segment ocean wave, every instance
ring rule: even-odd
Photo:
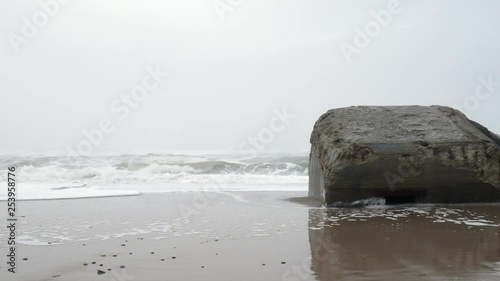
[[[16,157],[8,156],[0,157],[0,165],[4,167],[15,166],[18,170],[18,176],[23,182],[34,183],[67,183],[83,185],[102,184],[164,183],[209,183],[214,181],[226,184],[307,184],[307,172],[308,158],[304,156],[282,156],[248,157],[220,155],[213,156],[157,154],[135,155],[125,154],[119,155],[69,158],[49,156],[27,157]],[[0,181],[5,181],[7,174],[0,170]]]

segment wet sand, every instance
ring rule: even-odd
[[[305,192],[260,192],[218,193],[186,192],[109,198],[20,202],[18,215],[23,217],[19,228],[18,265],[16,275],[8,273],[4,262],[0,267],[0,280],[458,280],[500,280],[500,205],[426,206],[410,206],[366,208],[328,209],[313,207],[315,203],[303,198]],[[2,243],[0,250],[2,254],[6,253],[6,244]],[[2,231],[0,240],[5,241],[6,233]]]

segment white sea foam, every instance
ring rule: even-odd
[[[17,199],[22,200],[68,199],[75,198],[85,198],[119,196],[127,196],[138,195],[144,193],[194,192],[212,192],[227,195],[238,201],[242,200],[240,196],[230,193],[234,192],[265,191],[307,191],[307,185],[303,184],[275,184],[271,185],[255,184],[219,184],[212,181],[205,184],[160,183],[132,184],[112,184],[97,186],[86,186],[71,184],[60,184],[48,183],[44,184],[38,183],[23,183],[18,186]],[[0,200],[6,200],[7,196],[7,189],[0,189]]]
[[[308,181],[307,172],[308,156],[270,156],[248,157],[225,155],[194,155],[148,154],[141,155],[121,154],[71,158],[52,156],[0,156],[0,167],[16,166],[16,177],[19,185],[17,195],[20,200],[78,198],[131,195],[135,195],[146,192],[165,192],[206,191],[207,187],[216,186],[217,192],[240,191],[287,190],[306,190]],[[0,182],[5,182],[7,178],[7,170],[0,170]],[[0,200],[5,200],[7,191],[3,188],[0,192]]]
[[[87,198],[107,197],[114,196],[124,196],[139,195],[140,191],[131,190],[109,189],[105,189],[95,186],[86,186],[66,184],[61,186],[52,184],[30,183],[22,183],[17,186],[17,200],[35,200],[58,199]],[[7,189],[0,189],[0,200],[7,200]]]
[[[125,186],[125,188],[130,188],[135,190],[139,190],[143,193],[155,193],[178,192],[213,192],[223,194],[230,192],[266,191],[307,191],[307,185],[303,184],[261,184],[220,184],[212,182],[205,184],[161,184],[133,185]],[[117,189],[124,188],[124,186],[117,185],[115,186],[108,186],[109,189]],[[230,195],[233,197],[236,195],[232,194]]]

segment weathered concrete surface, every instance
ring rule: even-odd
[[[388,107],[364,106],[330,110],[319,118],[314,127],[311,137],[311,148],[309,168],[309,196],[318,199],[327,205],[331,205],[341,202],[349,202],[374,197],[385,197],[388,202],[449,203],[480,202],[500,202],[500,137],[479,124],[468,119],[461,112],[448,107],[434,106],[394,106]]]

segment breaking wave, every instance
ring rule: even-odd
[[[224,155],[205,156],[164,154],[146,154],[142,155],[128,154],[82,157],[30,156],[0,156],[0,181],[5,182],[7,177],[6,168],[14,165],[17,169],[17,176],[21,183],[31,190],[29,198],[24,199],[91,197],[93,193],[105,196],[122,195],[131,195],[141,192],[141,190],[131,190],[131,186],[162,185],[171,187],[177,185],[217,184],[234,186],[239,185],[254,186],[250,190],[255,190],[255,185],[260,185],[259,190],[266,190],[266,186],[286,185],[291,186],[301,186],[305,191],[308,180],[308,157],[303,155],[295,156],[271,156],[247,157]],[[114,192],[103,192],[107,186],[113,186]],[[5,196],[0,191],[0,201]],[[127,192],[121,192],[115,186],[119,187]],[[237,190],[245,190],[244,187]]]
[[[298,183],[297,184],[307,183],[307,166],[308,160],[307,156],[263,157],[241,158],[227,156],[222,159],[215,159],[211,157],[150,154],[146,155],[125,155],[70,158],[62,157],[0,157],[0,167],[15,166],[21,172],[23,182],[43,183],[52,182],[67,182],[84,184],[133,183],[204,183],[216,178],[225,183],[288,184]],[[0,179],[5,180],[6,174],[2,173]]]

